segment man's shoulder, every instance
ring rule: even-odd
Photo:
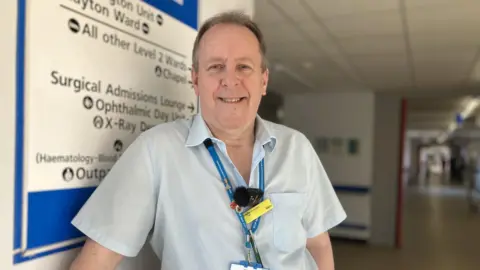
[[[158,142],[165,144],[185,143],[192,121],[192,118],[186,118],[184,119],[178,119],[173,121],[161,123],[151,127],[140,134],[142,138],[153,143]]]

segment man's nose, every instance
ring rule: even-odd
[[[227,68],[224,73],[222,84],[223,85],[227,87],[237,86],[239,83],[239,78],[237,72],[235,68]]]

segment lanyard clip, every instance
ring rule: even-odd
[[[234,200],[230,205],[230,208],[234,210],[238,213],[241,213],[242,211],[242,207],[238,205]]]

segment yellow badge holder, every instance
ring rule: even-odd
[[[273,205],[270,200],[271,199],[267,199],[265,200],[254,207],[250,209],[243,214],[245,221],[248,224],[254,221],[255,220],[268,212],[273,209]]]

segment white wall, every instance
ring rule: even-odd
[[[411,160],[412,150],[412,139],[407,137],[404,139],[403,160],[403,169],[408,170],[411,166],[412,158]]]
[[[15,96],[16,92],[15,81],[16,42],[17,26],[17,1],[6,1],[0,10],[2,41],[0,45],[0,66],[2,97],[0,101],[0,113],[2,128],[0,135],[0,177],[3,181],[0,190],[0,213],[2,220],[0,227],[0,269],[5,270],[20,270],[41,269],[60,270],[67,269],[79,249],[72,250],[41,257],[18,264],[13,265],[13,241],[14,177],[15,113]],[[80,59],[78,53],[73,53],[68,56],[70,62],[77,65],[69,70],[87,74],[91,67],[102,65],[111,65],[112,69],[109,74],[109,79],[121,77],[141,77],[145,73],[142,67],[136,66],[142,63],[136,61],[130,62],[131,66],[122,72],[113,71],[120,66],[113,61],[102,62],[102,53],[92,51],[87,53]],[[253,0],[199,0],[199,21],[203,22],[206,18],[220,11],[232,9],[240,9],[251,15],[253,14]],[[29,37],[33,35],[47,37],[52,45],[45,47],[47,50],[42,56],[48,60],[44,63],[49,66],[56,58],[47,51],[64,52],[66,43],[62,44],[63,39],[58,37],[69,31],[65,20],[64,24],[32,33],[27,32]],[[146,248],[137,258],[125,260],[119,269],[127,270],[132,269],[159,269],[158,262],[150,249]],[[168,46],[180,47],[184,50],[191,50],[190,45],[182,39],[188,36],[189,41],[193,44],[194,35],[182,35],[182,38],[170,39],[164,39]],[[71,103],[70,98],[62,100],[61,104],[74,107],[79,106],[79,100],[75,99],[75,103]],[[59,110],[46,115],[50,117],[65,117]],[[36,47],[35,39],[27,37],[28,46]],[[33,7],[39,7],[32,4],[31,0],[27,0],[27,6],[31,10],[27,13],[29,17]],[[65,16],[61,8],[56,8],[54,16]],[[108,6],[108,0],[97,1]],[[89,136],[88,131],[83,131],[82,137]],[[164,86],[160,91],[169,91]],[[39,68],[37,60],[35,68]],[[68,5],[74,2],[62,3]],[[63,134],[62,139],[68,139]],[[172,22],[169,27],[176,24]],[[32,116],[38,117],[38,113]],[[41,76],[36,72],[34,75]],[[46,181],[49,177],[44,177]]]
[[[424,164],[424,168],[422,168],[422,173],[426,173],[427,166],[431,173],[439,174],[443,172],[442,163],[442,159],[445,159],[447,165],[449,165],[450,155],[451,157],[450,149],[448,146],[442,145],[437,145],[439,146],[434,146],[422,147],[420,151],[419,158],[421,163]],[[427,175],[421,175],[422,179]],[[432,159],[428,160],[430,156]]]
[[[290,95],[284,97],[284,107],[285,113],[284,124],[303,132],[315,146],[317,137],[335,138],[334,137],[359,139],[360,145],[358,155],[352,156],[344,153],[334,153],[330,148],[328,153],[319,152],[319,156],[333,184],[337,189],[337,193],[347,213],[347,218],[343,225],[333,230],[331,235],[336,235],[363,239],[367,239],[370,234],[369,228],[371,224],[370,197],[369,192],[351,192],[359,188],[370,188],[372,184],[373,152],[374,112],[375,102],[373,93],[333,93]]]
[[[439,146],[435,146],[423,147],[420,151],[420,162],[424,162],[428,161],[428,156],[432,156],[440,161],[441,157],[445,157],[447,159],[451,158],[450,157],[450,149],[448,146],[444,145],[437,145]]]
[[[395,245],[396,224],[398,172],[400,144],[401,102],[400,98],[395,96],[382,95],[366,92],[331,92],[327,93],[286,95],[284,99],[285,117],[284,124],[302,132],[309,138],[315,147],[324,166],[347,213],[347,219],[342,224],[331,231],[332,236],[351,238],[366,240],[373,244],[391,246]],[[359,139],[360,145],[358,154],[354,155],[349,154],[345,145],[341,151],[334,151],[330,145],[328,150],[324,151],[318,141],[319,136],[331,139],[337,137],[344,139],[353,138]]]
[[[202,22],[206,19],[216,14],[220,10],[235,10],[242,11],[249,15],[253,17],[254,15],[254,0],[248,0],[244,1],[240,0],[232,0],[234,1],[228,0],[229,1],[221,0],[200,0],[203,2],[200,6],[199,14],[200,18],[200,22]]]
[[[9,269],[8,263],[12,261],[13,225],[13,191],[14,187],[13,174],[14,162],[13,155],[14,151],[15,109],[14,104],[15,96],[15,91],[11,91],[15,88],[15,39],[16,7],[16,1],[5,1],[0,12],[0,17],[2,21],[0,25],[0,32],[2,36],[2,41],[0,44],[0,75],[1,81],[0,116],[1,129],[0,136],[0,179],[3,179],[0,191],[0,211],[2,218],[0,225],[0,264],[0,269]]]
[[[419,155],[419,148],[422,144],[422,143],[421,139],[417,138],[409,138],[410,143],[410,147],[409,156],[410,154],[409,160],[408,175],[408,181],[412,180],[416,181],[416,179],[419,175],[420,170],[419,163],[420,162]]]

